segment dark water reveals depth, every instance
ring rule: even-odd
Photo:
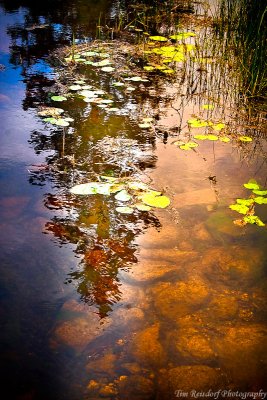
[[[62,46],[89,44],[99,33],[98,25],[110,27],[118,13],[125,13],[118,1],[69,1],[1,1],[0,82],[1,157],[0,234],[1,249],[0,302],[1,389],[12,399],[80,400],[85,399],[175,399],[175,391],[182,390],[190,395],[191,391],[226,391],[223,398],[230,398],[229,391],[252,392],[267,391],[266,381],[267,371],[266,227],[251,225],[241,227],[232,223],[238,214],[228,208],[236,199],[250,196],[243,184],[254,178],[266,189],[266,141],[258,123],[264,115],[252,112],[252,117],[243,112],[237,118],[226,97],[224,104],[216,85],[223,78],[211,80],[212,86],[207,88],[204,67],[188,74],[181,85],[177,81],[152,78],[141,83],[128,82],[125,91],[115,85],[120,69],[132,69],[127,44],[123,56],[116,66],[115,76],[83,66],[70,77],[69,69],[63,80],[66,86],[84,77],[86,84],[106,93],[115,103],[113,111],[84,102],[81,98],[70,97],[66,103],[51,103],[50,95],[66,89],[59,82],[60,68],[47,57]],[[164,193],[172,199],[170,208],[119,214],[113,195],[73,196],[68,190],[76,184],[96,180],[99,175],[133,177]],[[173,142],[203,131],[188,131],[187,120],[201,114],[203,118],[229,123],[232,142],[200,141],[197,150],[181,151]],[[68,127],[55,126],[44,122],[37,114],[37,108],[49,104],[61,108],[75,121]],[[207,103],[206,90],[211,94],[209,100],[219,99],[218,110],[211,114],[201,106]],[[155,130],[147,131],[139,127],[143,117],[152,117],[157,125]],[[235,140],[236,131],[254,137],[253,143],[241,143]],[[267,224],[266,204],[256,206],[257,215]],[[116,54],[116,44],[110,43],[104,50]],[[125,68],[123,59],[128,59],[130,68]],[[192,14],[191,8],[184,13]]]

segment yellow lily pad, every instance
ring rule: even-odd
[[[155,195],[152,193],[147,193],[141,197],[143,202],[144,203],[149,206],[159,208],[164,208],[168,207],[170,203],[170,199],[166,196],[162,195]]]

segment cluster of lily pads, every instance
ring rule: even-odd
[[[43,121],[51,123],[51,124],[63,127],[69,126],[69,123],[74,121],[74,119],[70,117],[63,117],[64,110],[60,108],[55,107],[51,107],[45,106],[46,107],[41,107],[38,112],[38,116],[45,117]]]
[[[267,204],[267,197],[263,197],[267,195],[267,190],[262,188],[255,180],[251,179],[248,183],[244,184],[244,187],[252,191],[251,195],[247,199],[240,198],[236,199],[236,203],[229,206],[230,209],[236,211],[245,216],[241,219],[233,221],[237,225],[243,226],[247,224],[255,224],[262,227],[266,225],[255,213],[255,204]]]
[[[152,190],[147,184],[137,180],[136,181],[129,178],[118,178],[107,176],[100,176],[100,182],[90,182],[76,185],[70,189],[70,193],[78,195],[94,195],[99,194],[107,196],[114,194],[115,200],[119,202],[116,208],[116,212],[123,214],[132,214],[135,209],[142,211],[149,211],[153,208],[164,208],[168,207],[170,203],[170,199],[159,191]]]
[[[190,37],[196,36],[196,34],[192,32],[184,32],[172,35],[168,38],[161,36],[149,36],[150,42],[145,44],[151,49],[144,51],[144,54],[150,58],[152,55],[152,59],[149,59],[148,64],[144,66],[144,70],[149,72],[156,71],[160,71],[166,74],[172,74],[176,71],[166,65],[170,63],[184,62],[188,53],[192,52],[195,48],[195,44],[185,43],[184,40]],[[183,44],[162,46],[154,48],[156,42],[166,42],[170,39],[173,41],[183,41]],[[153,61],[153,56],[156,55],[160,57],[161,63],[159,64]]]
[[[187,121],[189,128],[209,128],[214,131],[219,132],[225,129],[225,124],[221,122],[215,123],[209,120],[198,118],[192,118]],[[205,141],[203,140],[214,141],[220,141],[226,143],[231,141],[230,137],[224,135],[220,135],[208,132],[204,134],[196,134],[192,136],[196,140]],[[186,143],[183,141],[179,140],[174,142],[174,145],[177,145],[180,149],[185,150],[190,150],[196,147],[198,147],[198,143],[191,141]],[[250,142],[253,140],[250,136],[239,135],[236,139],[242,142]],[[208,104],[203,106],[204,109],[213,109],[214,106]]]

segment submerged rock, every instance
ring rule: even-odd
[[[236,282],[238,279],[239,285],[245,284],[249,281],[257,280],[263,275],[263,262],[264,258],[262,252],[258,249],[245,247],[241,248],[237,246],[229,246],[227,247],[220,247],[208,249],[203,255],[201,268],[206,271],[209,275],[216,275],[217,280],[219,276],[223,280],[228,282],[232,280]]]
[[[224,332],[224,337],[219,336],[215,342],[214,340],[214,347],[218,355],[221,366],[226,370],[236,387],[245,387],[248,389],[259,388],[266,383],[265,377],[267,376],[267,329],[264,325],[256,324],[249,324],[245,325],[238,325],[234,327],[226,328],[222,328],[220,332]]]
[[[166,360],[166,356],[162,345],[159,339],[159,324],[155,324],[145,329],[137,334],[134,339],[130,347],[130,351],[135,357],[137,362],[142,363],[146,366],[150,366],[157,367],[164,364]]]
[[[89,343],[102,334],[106,327],[111,323],[108,319],[104,323],[100,323],[99,316],[92,314],[86,317],[74,318],[70,320],[64,321],[58,324],[54,331],[54,335],[52,339],[54,341],[59,345],[62,344],[67,345],[73,348],[77,351],[83,350]]]
[[[237,316],[238,310],[239,309],[237,299],[233,296],[228,296],[224,294],[219,294],[211,301],[208,308],[207,309],[207,318],[215,319],[216,321],[227,320],[231,320]]]
[[[196,360],[202,360],[202,361],[214,359],[216,356],[214,351],[213,351],[211,342],[209,337],[196,330],[197,329],[182,329],[177,332],[173,335],[175,349],[178,351],[178,355],[184,358],[192,358]]]
[[[187,393],[186,399],[191,399],[196,398],[196,392],[207,392],[210,390],[214,391],[222,388],[226,389],[225,378],[219,369],[212,368],[204,365],[194,365],[192,366],[179,366],[166,371],[162,371],[159,379],[160,397],[157,397],[163,400],[168,400],[179,396],[178,391],[182,391]]]
[[[118,385],[118,389],[120,398],[124,400],[151,400],[154,396],[154,385],[152,380],[140,375],[133,375],[131,376],[125,376],[124,379],[119,380]]]
[[[209,295],[208,287],[204,281],[197,277],[185,281],[178,282],[174,284],[168,283],[161,283],[152,290],[152,294],[154,298],[154,304],[157,312],[159,312],[162,316],[173,320],[191,313],[203,306],[208,301]]]

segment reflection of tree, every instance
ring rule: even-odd
[[[69,196],[59,197],[49,194],[46,198],[45,203],[48,208],[67,211],[71,209],[75,210],[76,218],[69,217],[65,218],[55,217],[46,224],[45,232],[53,234],[61,244],[71,243],[76,245],[76,253],[82,258],[78,269],[68,274],[67,283],[74,282],[82,300],[91,305],[97,305],[101,317],[105,317],[112,307],[120,298],[120,285],[118,277],[118,273],[121,268],[127,268],[137,261],[135,254],[136,250],[135,239],[145,228],[152,225],[160,229],[160,224],[157,218],[152,215],[147,215],[143,218],[138,214],[126,217],[116,215],[114,208],[114,201],[100,195],[79,199],[72,200]]]

